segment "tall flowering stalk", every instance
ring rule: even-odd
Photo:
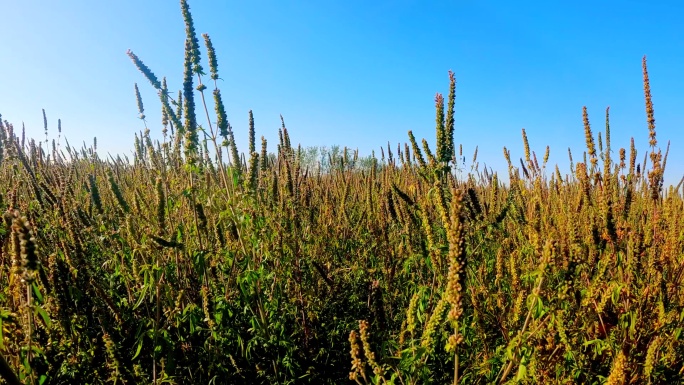
[[[208,34],[203,34],[207,49],[210,68],[211,78],[214,82],[215,87],[213,93],[216,114],[217,116],[217,125],[218,133],[213,132],[213,128],[210,123],[211,134],[217,153],[221,154],[221,150],[216,140],[216,134],[220,135],[223,139],[222,146],[226,147],[230,147],[231,156],[233,165],[232,171],[240,181],[242,174],[241,164],[237,147],[232,129],[228,121],[227,116],[220,89],[218,88],[217,81],[219,79],[218,70],[218,65],[215,50]],[[253,125],[253,119],[250,112],[250,124]],[[224,174],[223,165],[220,165],[223,175]],[[222,156],[219,154],[219,161],[221,162]],[[228,188],[227,182],[224,177],[224,182]],[[202,92],[203,103],[204,97]]]
[[[449,224],[446,228],[449,247],[449,266],[445,296],[451,307],[448,315],[448,319],[452,325],[453,329],[453,333],[449,338],[446,347],[447,351],[453,351],[455,356],[454,375],[454,384],[458,384],[459,372],[458,346],[462,343],[464,337],[459,331],[459,321],[464,311],[463,302],[463,296],[465,292],[465,279],[466,269],[464,230],[461,215],[462,198],[460,193],[457,189],[452,189],[452,198],[450,206],[450,220]]]
[[[249,110],[249,152],[250,154],[255,152],[256,151],[255,144],[255,130],[254,119],[253,115],[252,110]]]
[[[436,118],[436,154],[438,162],[442,162],[446,155],[447,151],[447,135],[445,131],[444,118],[444,99],[441,94],[437,93],[435,97]]]
[[[193,64],[194,60],[192,39],[186,37],[185,52],[183,90],[184,102],[183,109],[185,117],[184,127],[185,135],[185,145],[184,150],[186,158],[186,162],[191,165],[195,164],[197,160],[197,154],[199,142],[197,131],[197,125],[195,111],[193,80]]]
[[[596,150],[594,140],[589,120],[586,106],[584,106],[582,112],[583,116],[583,120],[585,135],[585,139],[591,164],[593,169],[597,164],[598,160],[597,161]]]
[[[445,124],[445,134],[446,138],[445,151],[443,162],[448,162],[451,158],[455,150],[454,141],[455,121],[454,117],[455,99],[455,91],[456,83],[455,76],[453,71],[449,71],[449,75],[450,83]]]
[[[142,60],[129,49],[127,52],[127,54],[134,64],[152,85],[155,89],[160,90],[162,89],[162,85],[154,74],[142,61]]]
[[[648,172],[648,176],[652,200],[657,200],[660,196],[662,188],[664,169],[662,165],[662,154],[660,150],[656,152],[655,148],[657,144],[655,124],[654,111],[651,94],[647,65],[646,56],[644,56],[642,62],[644,89],[646,111],[649,134],[649,144],[651,148],[650,158],[652,163],[652,170]]]
[[[654,111],[651,94],[650,87],[647,65],[647,60],[645,55],[642,60],[643,81],[644,85],[644,92],[646,108],[647,120],[648,127],[649,133],[649,145],[654,149],[657,144],[656,135],[655,124]]]
[[[217,119],[216,123],[218,132],[215,132],[211,123],[203,92],[204,88],[200,87],[203,105],[207,114],[212,141],[216,152],[223,183],[227,192],[229,188],[222,159],[222,150],[217,141],[217,134],[224,138],[224,145],[227,140],[229,126],[225,109],[217,83],[219,78],[218,71],[218,63],[214,47],[208,34],[202,34],[207,50],[207,54],[211,76],[211,78],[214,82],[214,89],[213,93],[216,115]],[[198,80],[201,85],[201,78],[198,73]]]

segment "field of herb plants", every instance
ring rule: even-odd
[[[476,152],[469,165],[454,139],[455,78],[451,72],[448,97],[436,96],[436,147],[418,141],[410,131],[404,145],[383,148],[362,163],[357,153],[346,149],[325,159],[326,168],[304,159],[304,148],[293,146],[284,120],[278,144],[257,143],[254,119],[249,113],[249,149],[240,155],[217,88],[218,64],[209,36],[203,35],[203,55],[186,0],[181,3],[187,33],[183,90],[172,94],[134,52],[127,53],[145,78],[158,92],[162,114],[162,141],[151,140],[149,129],[135,136],[134,159],[98,156],[96,145],[73,148],[60,135],[50,143],[45,118],[46,140],[27,139],[10,121],[0,123],[0,384],[342,384],[655,384],[684,382],[684,201],[680,187],[662,185],[667,153],[658,146],[645,57],[643,63],[646,126],[651,145],[638,163],[636,147],[612,149],[608,109],[603,131],[596,136],[584,109],[586,152],[571,160],[570,172],[547,166],[549,147],[539,159],[522,134],[525,152],[518,162],[506,148],[502,149],[509,166],[505,176],[479,167]],[[144,107],[136,84],[139,111],[144,121]],[[205,56],[209,74],[202,69]]]

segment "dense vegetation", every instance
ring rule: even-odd
[[[204,35],[215,109],[212,115],[206,106],[199,44],[186,1],[180,1],[187,31],[184,88],[175,98],[132,51],[129,56],[160,95],[163,139],[153,142],[148,130],[136,136],[134,159],[100,158],[95,144],[77,149],[54,140],[41,142],[25,138],[9,121],[0,122],[0,376],[9,384],[151,383],[200,384],[284,383],[473,384],[498,383],[590,384],[671,383],[684,381],[684,201],[678,187],[662,188],[666,156],[658,147],[645,58],[642,63],[650,150],[638,165],[636,148],[612,150],[608,114],[603,135],[594,136],[585,108],[584,121],[587,149],[581,162],[571,163],[569,174],[547,169],[548,147],[540,163],[523,133],[525,153],[518,166],[504,147],[509,166],[505,184],[497,173],[479,168],[476,153],[467,173],[463,154],[454,144],[455,79],[451,73],[448,97],[436,96],[436,148],[408,133],[409,142],[395,149],[384,148],[361,164],[357,154],[346,149],[327,152],[325,167],[316,167],[316,153],[292,146],[284,121],[276,150],[271,153],[265,139],[257,150],[254,118],[249,113],[249,148],[244,160],[239,153],[220,98],[216,57],[208,35]],[[196,110],[206,114],[206,126],[199,126]],[[136,85],[141,120],[145,120],[143,105]]]

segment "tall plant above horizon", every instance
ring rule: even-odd
[[[651,198],[655,201],[659,199],[662,191],[664,170],[669,150],[669,143],[665,155],[664,160],[660,148],[656,151],[657,142],[656,135],[656,131],[654,113],[647,66],[647,59],[645,55],[642,59],[642,65],[645,103],[645,107],[647,118],[647,122],[649,133],[649,144],[651,148],[650,158],[652,163],[652,169],[648,173],[649,184],[651,188]]]
[[[198,122],[195,110],[196,106],[194,91],[199,91],[201,99],[206,115],[211,139],[214,144],[219,165],[222,170],[222,153],[217,141],[218,136],[223,137],[223,146],[230,146],[233,168],[237,174],[241,175],[239,156],[231,127],[228,121],[225,108],[217,82],[219,78],[216,54],[208,34],[203,34],[206,45],[211,78],[214,82],[213,96],[215,105],[217,131],[215,131],[212,122],[206,103],[203,92],[207,87],[202,82],[202,76],[206,75],[202,66],[198,40],[187,0],[181,0],[180,4],[186,32],[183,80],[183,90],[179,91],[177,101],[171,97],[166,86],[166,82],[161,83],[155,75],[132,50],[128,49],[127,54],[138,69],[158,92],[159,97],[162,104],[162,116],[176,127],[176,143],[183,145],[185,161],[188,165],[195,165],[198,161],[198,155],[200,150],[198,130],[203,129]],[[194,84],[193,76],[197,76],[197,87]],[[176,112],[171,108],[172,104],[177,106]]]
[[[449,71],[450,84],[446,110],[445,114],[444,96],[440,93],[436,93],[435,98],[435,103],[436,115],[435,119],[436,129],[436,141],[435,154],[433,155],[426,140],[423,139],[422,144],[429,162],[426,163],[414,137],[412,131],[408,131],[409,138],[415,158],[423,169],[428,165],[434,170],[432,170],[440,179],[451,172],[451,163],[455,163],[455,153],[454,136],[455,126],[454,122],[455,92],[455,87],[456,83],[455,76],[453,71]]]

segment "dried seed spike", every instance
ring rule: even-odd
[[[444,99],[441,94],[437,93],[435,96],[436,120],[436,153],[437,161],[440,162],[444,159],[446,151],[446,135],[444,123],[445,116],[444,115]]]
[[[547,145],[543,159],[543,166],[541,167],[545,168],[549,158],[550,152],[550,146]]]
[[[183,83],[183,94],[185,101],[183,107],[185,118],[184,130],[185,140],[184,154],[188,165],[194,165],[197,161],[199,141],[197,130],[197,126],[195,110],[194,92],[193,81],[193,64],[196,57],[195,52],[197,43],[193,44],[193,38],[187,37],[185,45],[184,78]],[[187,6],[186,2],[182,0],[180,4]],[[186,16],[186,27],[188,24],[188,19]],[[190,26],[192,25],[190,18]]]
[[[645,55],[642,60],[643,79],[646,110],[647,117],[647,121],[649,133],[649,145],[654,149],[657,144],[656,135],[655,124],[654,111],[651,94],[650,87],[647,65],[647,60]]]
[[[594,140],[590,125],[586,106],[584,105],[582,115],[583,113],[583,119],[585,134],[585,139],[592,166],[592,168],[597,164],[596,151],[594,143]]]
[[[159,90],[162,88],[161,84],[157,78],[147,66],[141,61],[137,55],[136,55],[129,49],[127,52],[127,54],[131,59],[135,65],[144,76],[148,79],[155,89]]]
[[[249,153],[251,154],[255,152],[256,151],[255,144],[255,130],[254,119],[253,115],[252,110],[249,110]]]
[[[36,244],[30,224],[25,216],[21,216],[18,210],[14,210],[11,214],[12,222],[12,232],[14,240],[15,256],[16,260],[20,263],[20,271],[24,280],[28,282],[33,282],[40,267],[40,265],[36,251]]]
[[[421,151],[412,132],[413,131],[408,131],[409,139],[411,143],[412,148],[414,157],[418,163],[421,168],[423,169],[427,167],[425,160]]]
[[[216,55],[214,47],[208,34],[202,34],[204,39],[207,50],[207,55],[209,63],[210,71],[211,75],[211,79],[215,81],[219,79],[218,72],[218,67]]]
[[[137,105],[137,106],[139,113],[139,119],[143,120],[144,121],[145,119],[144,108],[142,100],[137,83],[134,83],[134,88]]]
[[[260,165],[261,171],[266,171],[268,167],[268,158],[267,145],[267,141],[263,135],[261,138],[262,143],[260,161]]]
[[[454,145],[454,141],[455,121],[454,117],[455,97],[455,93],[456,81],[455,77],[454,72],[450,70],[449,73],[450,84],[447,105],[446,119],[445,126],[445,133],[447,142],[445,146],[445,157],[451,157],[455,150]]]
[[[528,140],[525,129],[523,127],[522,131],[522,135],[524,148],[525,159],[528,165],[531,165],[531,154]]]

